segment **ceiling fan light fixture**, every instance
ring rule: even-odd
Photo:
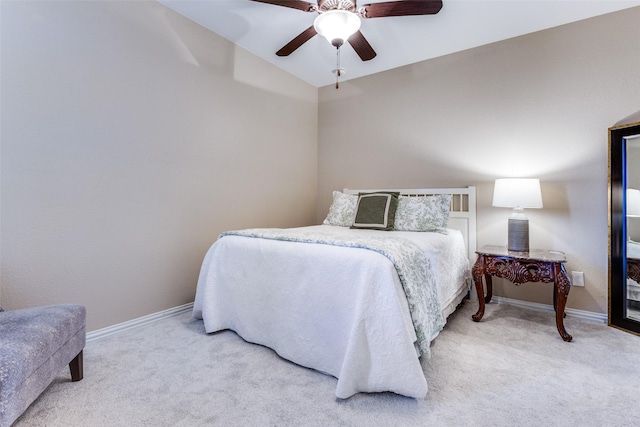
[[[339,47],[352,35],[359,30],[361,24],[360,19],[355,13],[344,10],[335,9],[322,13],[314,20],[314,27],[317,33],[326,38],[334,46]]]

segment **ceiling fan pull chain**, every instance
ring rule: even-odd
[[[340,46],[337,46],[337,60],[336,79],[336,89],[339,89],[339,78],[341,74],[340,59]]]

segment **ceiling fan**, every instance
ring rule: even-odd
[[[275,53],[279,56],[288,56],[318,33],[323,36],[338,49],[346,41],[350,44],[361,59],[367,62],[375,57],[376,53],[360,31],[360,19],[417,15],[426,15],[437,14],[442,7],[442,0],[400,0],[366,4],[358,8],[356,6],[356,0],[317,0],[317,4],[301,0],[251,0],[258,2],[296,9],[306,12],[314,12],[319,14],[313,25],[305,30]]]

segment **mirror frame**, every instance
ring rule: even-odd
[[[627,267],[626,248],[627,238],[625,207],[626,203],[626,137],[640,134],[640,122],[611,127],[609,131],[609,277],[609,286],[608,293],[609,297],[608,320],[609,325],[635,334],[640,335],[640,322],[626,317],[627,297]]]

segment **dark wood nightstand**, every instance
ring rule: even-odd
[[[490,303],[492,296],[492,276],[506,279],[517,285],[527,282],[554,283],[553,302],[556,315],[556,325],[559,333],[564,341],[572,341],[572,336],[565,331],[563,320],[564,320],[566,302],[570,289],[570,280],[566,272],[564,265],[566,258],[563,252],[547,250],[532,250],[528,252],[517,252],[509,251],[503,246],[483,246],[477,253],[478,257],[472,269],[472,273],[479,301],[479,311],[471,317],[474,321],[479,322],[484,315],[485,303]],[[485,298],[482,280],[484,275],[487,291]]]

